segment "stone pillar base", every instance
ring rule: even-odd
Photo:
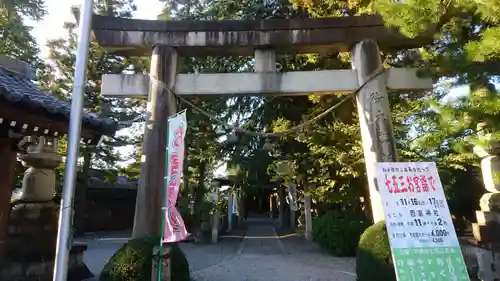
[[[12,280],[35,281],[53,281],[53,272],[55,256],[53,254],[50,259],[46,257],[44,259],[18,260],[6,260],[4,263],[0,264],[0,280]],[[88,246],[84,245],[79,245],[77,246],[73,246],[69,255],[68,280],[75,281],[81,281],[93,277],[92,273],[88,269],[83,260],[83,255]]]
[[[500,280],[500,271],[497,269],[500,268],[500,254],[490,251],[485,251],[483,252],[477,253],[478,273],[478,277],[480,280],[489,281]]]
[[[152,271],[151,277],[152,277],[151,281],[159,281],[158,278],[158,266],[160,258],[161,256],[162,264],[161,277],[160,281],[171,281],[171,277],[170,254],[170,247],[167,245],[163,245],[165,246],[161,247],[161,253],[160,250],[160,246],[158,245],[159,246],[155,246],[153,250]]]
[[[12,204],[7,242],[6,255],[5,259],[0,265],[0,280],[47,281],[53,280],[53,273],[57,233],[59,205],[52,201],[42,202],[31,202],[20,200]],[[83,258],[84,251],[87,249],[87,245],[76,245],[71,248],[69,256],[68,280],[75,281],[79,281],[92,277],[92,273],[88,269],[84,263]]]
[[[58,221],[58,217],[59,205],[51,201],[47,202],[27,203],[29,202],[18,203],[12,208],[11,212],[8,237],[7,242],[7,255],[12,259],[18,259],[15,257],[28,257],[45,259],[45,255],[50,260],[55,253]]]
[[[498,225],[494,225],[482,226],[476,223],[473,223],[472,226],[473,235],[475,239],[479,242],[483,244],[498,244],[498,233],[499,233],[498,229],[499,229]]]
[[[477,223],[472,223],[472,229],[474,237],[477,241],[483,244],[487,244],[490,246],[496,246],[500,245],[500,214],[496,212],[484,211],[476,211]]]

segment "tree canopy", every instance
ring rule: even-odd
[[[397,28],[409,38],[430,30],[434,33],[432,42],[420,48],[398,51],[383,51],[384,67],[419,67],[436,82],[434,89],[426,92],[401,91],[389,94],[395,134],[400,161],[435,161],[439,167],[442,180],[451,200],[456,194],[457,183],[463,171],[478,165],[479,159],[473,152],[473,146],[487,147],[498,140],[500,102],[497,89],[500,53],[500,43],[495,39],[500,37],[500,2],[496,0],[479,1],[369,0],[237,0],[185,0],[181,1],[165,1],[164,10],[158,12],[158,20],[205,20],[228,19],[246,20],[253,19],[341,17],[369,14],[380,14],[387,26]],[[241,188],[250,192],[268,185],[280,178],[286,181],[305,180],[315,183],[316,188],[310,191],[317,201],[328,203],[349,204],[367,196],[364,161],[355,102],[349,102],[320,120],[302,128],[298,132],[281,137],[269,139],[233,132],[213,119],[256,132],[280,132],[303,123],[339,102],[344,96],[340,95],[318,96],[312,94],[304,97],[277,97],[273,96],[190,98],[191,106],[179,100],[180,108],[188,110],[187,160],[184,170],[189,193],[199,198],[213,172],[221,161],[227,162]],[[30,29],[22,20],[26,18],[40,20],[46,13],[43,0],[6,1],[0,13],[0,52],[26,60],[39,68],[40,85],[53,94],[65,99],[70,99],[76,47],[75,25],[67,24],[67,37],[49,41],[50,59],[46,64],[39,57],[39,51]],[[144,110],[144,102],[132,99],[109,99],[101,96],[99,82],[103,74],[147,71],[149,58],[125,58],[106,53],[92,41],[89,55],[87,84],[85,92],[86,108],[101,115],[125,122],[140,119]],[[108,138],[102,147],[81,150],[93,159],[86,164],[90,167],[117,168],[119,164],[128,161],[129,165],[119,168],[120,172],[138,178],[142,129],[139,122],[133,122],[135,130],[124,136]],[[278,71],[288,71],[351,68],[350,53],[282,55],[277,57]],[[236,72],[253,71],[253,57],[217,57],[195,58],[183,58],[182,72],[193,73]],[[95,1],[95,13],[131,18],[136,7],[132,0]],[[450,97],[450,88],[466,84],[471,90],[460,97]],[[290,173],[283,175],[276,173],[276,167],[284,164],[288,166]],[[132,146],[130,156],[116,150],[117,146]],[[211,116],[201,113],[199,109],[209,111]],[[229,141],[221,141],[225,136]]]

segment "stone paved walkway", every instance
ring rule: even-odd
[[[272,222],[261,221],[249,221],[248,230],[241,244],[239,251],[234,257],[225,259],[213,266],[193,272],[192,276],[195,281],[319,281],[355,281],[355,259],[336,258],[323,253],[311,243],[306,242],[301,236],[278,236]],[[197,263],[194,259],[190,263]],[[220,244],[226,243],[223,239]]]
[[[355,260],[351,258],[337,258],[324,254],[313,244],[305,241],[301,235],[286,235],[276,232],[273,222],[266,219],[249,220],[247,232],[221,238],[217,244],[206,245],[192,244],[181,244],[190,263],[193,281],[345,281],[355,281]],[[128,240],[126,236],[119,237],[95,238],[79,241],[89,244],[84,260],[91,271],[98,276],[104,264],[119,247]]]

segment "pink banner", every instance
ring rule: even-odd
[[[165,210],[163,243],[172,243],[181,241],[187,238],[189,234],[186,229],[183,219],[176,207],[176,204],[179,194],[183,168],[184,156],[184,140],[187,127],[186,116],[186,110],[169,118],[168,123],[167,132],[168,136],[167,141],[167,159],[165,183],[166,187],[166,205],[164,209]]]

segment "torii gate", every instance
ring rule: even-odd
[[[133,237],[160,234],[159,228],[165,151],[166,121],[168,116],[176,113],[175,99],[173,94],[163,89],[154,79],[166,84],[180,96],[235,95],[289,95],[328,94],[354,91],[382,67],[379,46],[383,48],[415,48],[430,42],[431,37],[427,35],[411,39],[402,36],[396,30],[384,27],[382,20],[379,16],[358,16],[324,19],[263,20],[243,21],[172,21],[128,19],[94,15],[92,22],[93,35],[99,44],[107,51],[126,56],[138,56],[151,55],[150,75],[105,75],[102,80],[102,95],[110,97],[131,97],[148,99],[142,161]],[[367,83],[357,95],[357,103],[374,221],[383,220],[382,205],[375,181],[375,162],[396,161],[397,157],[387,90],[426,90],[432,88],[432,80],[417,78],[415,69],[391,69]],[[336,70],[276,73],[276,54],[307,53],[335,53],[342,51],[351,51],[353,55],[353,70]],[[255,73],[193,74],[177,73],[179,56],[205,56],[209,55],[238,56],[255,56]]]

